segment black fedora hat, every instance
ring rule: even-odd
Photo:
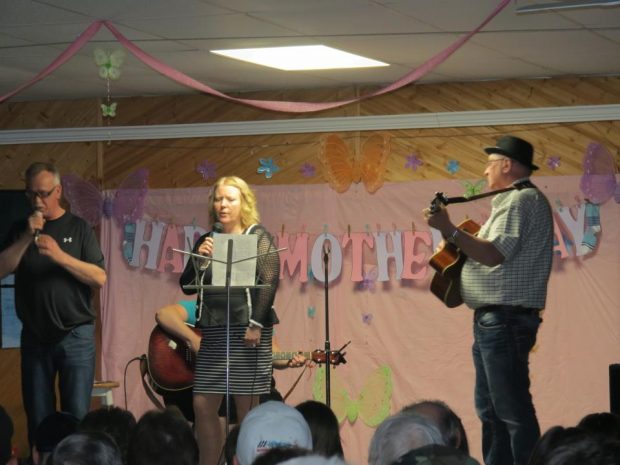
[[[532,163],[534,150],[532,145],[528,142],[515,136],[507,135],[497,140],[496,146],[483,148],[487,154],[500,154],[510,158],[533,170],[540,169]]]

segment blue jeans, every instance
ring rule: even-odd
[[[475,402],[477,413],[482,423],[482,449],[485,465],[526,465],[536,442],[540,436],[540,430],[529,389],[530,385],[528,359],[530,351],[535,344],[537,332],[541,321],[537,311],[517,311],[515,307],[497,306],[490,306],[475,311],[474,322],[474,342],[472,350],[476,373]]]
[[[43,419],[56,411],[55,379],[57,375],[60,397],[60,410],[71,413],[79,419],[83,418],[89,410],[90,406],[95,367],[95,353],[94,324],[86,324],[75,327],[60,341],[53,343],[41,343],[30,333],[23,329],[21,336],[21,359],[22,393],[28,426],[28,438],[32,447],[36,429]]]

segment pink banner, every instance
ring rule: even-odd
[[[484,20],[480,25],[439,53],[428,60],[419,67],[411,71],[393,83],[374,92],[356,98],[326,103],[317,103],[286,101],[270,101],[236,98],[218,91],[161,62],[141,49],[118,31],[109,21],[101,20],[94,22],[57,58],[33,79],[0,98],[1,103],[44,78],[57,69],[80,50],[98,31],[101,25],[105,25],[122,45],[137,58],[152,69],[182,85],[232,102],[239,103],[262,109],[280,112],[299,113],[313,112],[340,107],[348,104],[388,93],[416,81],[434,69],[446,60],[486,25],[509,4],[510,0],[502,0],[499,4]]]
[[[480,425],[473,406],[474,369],[471,358],[472,312],[463,306],[449,310],[428,290],[433,273],[427,262],[434,245],[421,213],[438,190],[449,196],[463,195],[464,186],[456,180],[387,183],[374,195],[357,185],[340,195],[325,185],[271,185],[255,187],[263,224],[289,249],[280,255],[285,264],[274,304],[280,320],[274,333],[282,350],[314,350],[324,347],[325,304],[321,262],[322,237],[331,239],[329,302],[331,347],[337,349],[349,341],[345,363],[332,370],[332,404],[337,411],[355,412],[356,416],[340,418],[347,463],[363,465],[376,421],[418,399],[438,398],[447,402],[462,417],[474,456],[480,460]],[[580,197],[579,176],[534,177],[551,202],[559,231],[544,320],[530,363],[534,401],[543,430],[553,425],[573,425],[585,414],[609,409],[608,364],[619,362],[620,294],[620,204],[609,201],[590,214]],[[209,188],[150,189],[145,200],[145,214],[131,238],[114,220],[105,218],[100,229],[109,278],[102,293],[102,369],[104,378],[127,383],[127,407],[137,415],[152,407],[143,390],[137,363],[127,366],[132,359],[146,352],[157,309],[185,298],[177,284],[183,257],[171,248],[187,249],[187,239],[197,226],[208,227],[206,206]],[[321,371],[315,367],[305,373],[287,403],[293,405],[316,396],[316,388],[322,386]],[[479,222],[490,211],[488,199],[449,207],[454,220],[468,217]],[[301,371],[289,369],[275,372],[278,389],[284,394],[293,384]],[[115,392],[117,404],[124,406],[124,392]],[[134,242],[130,261],[125,247]]]

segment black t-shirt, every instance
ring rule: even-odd
[[[21,320],[25,330],[33,334],[42,342],[52,342],[60,340],[75,326],[93,322],[97,316],[91,305],[92,293],[90,286],[79,281],[66,270],[54,262],[48,257],[40,254],[33,242],[25,252],[15,272],[16,300],[17,315]],[[59,219],[46,221],[42,233],[52,236],[63,251],[80,260],[104,268],[104,257],[91,227],[82,219],[66,211]],[[27,226],[26,219],[13,225],[3,249],[14,243]]]

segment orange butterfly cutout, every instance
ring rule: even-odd
[[[362,144],[359,157],[356,157],[355,152],[349,150],[348,146],[338,135],[332,134],[326,136],[322,141],[319,158],[325,169],[325,177],[332,188],[340,193],[347,191],[352,183],[358,183],[362,181],[369,193],[374,193],[383,185],[387,162],[390,152],[390,138],[387,134],[375,133]]]

